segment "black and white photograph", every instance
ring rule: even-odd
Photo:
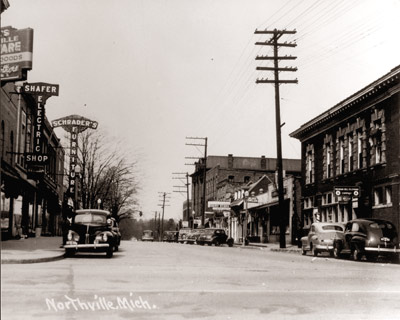
[[[1,0],[1,61],[0,120],[1,320],[38,319],[239,320],[400,319],[400,41],[400,0]]]

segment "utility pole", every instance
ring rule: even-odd
[[[159,192],[160,195],[162,195],[162,204],[159,204],[162,208],[161,229],[159,237],[159,240],[162,241],[164,229],[164,215],[165,207],[169,205],[166,205],[167,199],[168,201],[167,194],[169,193],[163,192]]]
[[[273,56],[257,56],[256,60],[274,60],[274,67],[257,67],[256,70],[269,71],[274,71],[274,80],[262,79],[257,79],[255,83],[270,83],[275,85],[275,105],[276,127],[277,157],[278,185],[279,208],[280,220],[280,248],[286,248],[286,240],[285,236],[286,230],[286,225],[284,207],[284,198],[283,175],[282,155],[281,136],[281,128],[282,126],[280,116],[280,102],[279,85],[292,83],[297,84],[299,80],[279,80],[279,72],[286,71],[293,72],[297,71],[297,68],[291,67],[279,67],[279,60],[293,60],[297,58],[292,56],[278,56],[278,47],[295,47],[296,43],[278,43],[278,41],[284,34],[295,34],[297,31],[279,30],[275,29],[271,31],[265,30],[256,30],[254,34],[264,34],[271,35],[271,37],[268,41],[255,43],[256,45],[269,46],[273,46],[274,52]]]
[[[155,211],[154,226],[154,235],[156,235],[157,225],[157,211]]]
[[[203,146],[204,148],[203,169],[203,183],[202,202],[202,208],[201,225],[204,226],[205,222],[205,214],[207,206],[206,203],[206,182],[207,162],[207,144],[208,138],[206,137],[186,137],[186,139],[200,140],[204,140],[204,144],[192,143],[186,143],[186,145],[197,146]],[[193,159],[193,157],[184,157],[187,159]]]
[[[186,199],[187,206],[186,210],[187,214],[187,218],[189,222],[190,220],[190,207],[189,188],[189,175],[186,171],[186,173],[173,173],[171,174],[178,175],[185,175],[186,177],[186,184],[183,185],[185,186],[172,186],[178,188],[178,190],[175,190],[173,192],[183,193],[182,190],[179,190],[180,188],[185,187],[186,187],[186,193],[187,201]],[[171,179],[178,179],[182,181],[185,178],[181,176],[179,177],[174,177]]]

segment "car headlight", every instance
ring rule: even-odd
[[[104,242],[107,242],[108,238],[107,234],[106,233],[102,233],[102,234],[97,235],[95,241],[96,239],[98,243],[100,241]]]
[[[68,240],[70,241],[74,240],[72,241],[78,242],[80,238],[80,236],[75,232],[71,230],[70,230],[67,237]]]

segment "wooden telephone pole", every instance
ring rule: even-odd
[[[203,146],[204,148],[203,169],[203,183],[202,188],[203,186],[202,195],[202,206],[201,225],[204,226],[205,222],[205,214],[207,206],[206,195],[206,182],[207,162],[207,143],[208,139],[206,136],[205,138],[201,137],[186,137],[186,139],[203,140],[204,140],[204,144],[194,143],[186,143],[186,145],[197,146]],[[187,159],[192,159],[195,157],[184,157]],[[192,203],[193,208],[194,207],[194,203]]]
[[[281,128],[282,126],[280,116],[280,102],[279,85],[292,83],[297,84],[299,80],[279,80],[279,72],[286,71],[295,72],[298,68],[288,67],[279,67],[279,60],[293,60],[297,57],[289,56],[278,56],[278,47],[295,47],[296,43],[278,43],[278,41],[284,34],[295,34],[297,31],[280,30],[274,29],[273,31],[263,30],[256,30],[254,34],[262,34],[273,35],[270,39],[264,42],[256,42],[255,45],[269,46],[273,46],[274,52],[273,56],[257,56],[255,60],[270,60],[274,61],[274,67],[257,67],[256,70],[269,71],[274,71],[274,80],[262,79],[257,79],[255,83],[270,83],[275,85],[275,105],[276,127],[277,157],[278,188],[280,223],[280,248],[286,248],[286,240],[285,236],[286,232],[286,225],[284,201],[283,172],[282,157],[281,134]]]
[[[177,173],[171,173],[174,175],[180,175],[180,176],[173,177],[172,179],[177,179],[182,181],[183,183],[183,180],[186,176],[186,182],[185,184],[181,186],[182,185],[173,186],[174,188],[178,188],[177,190],[173,190],[173,192],[177,192],[182,194],[184,191],[180,189],[186,187],[186,200],[187,204],[186,211],[188,222],[190,221],[190,206],[189,187],[190,186],[189,179],[189,174],[188,172],[184,173],[179,173],[175,172]],[[185,177],[181,176],[184,175],[185,175]]]

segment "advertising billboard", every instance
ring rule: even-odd
[[[1,28],[1,36],[0,40],[1,46],[1,82],[11,81],[26,80],[27,78],[27,71],[32,69],[33,45],[33,29],[29,28],[23,29],[16,29],[10,26]]]

